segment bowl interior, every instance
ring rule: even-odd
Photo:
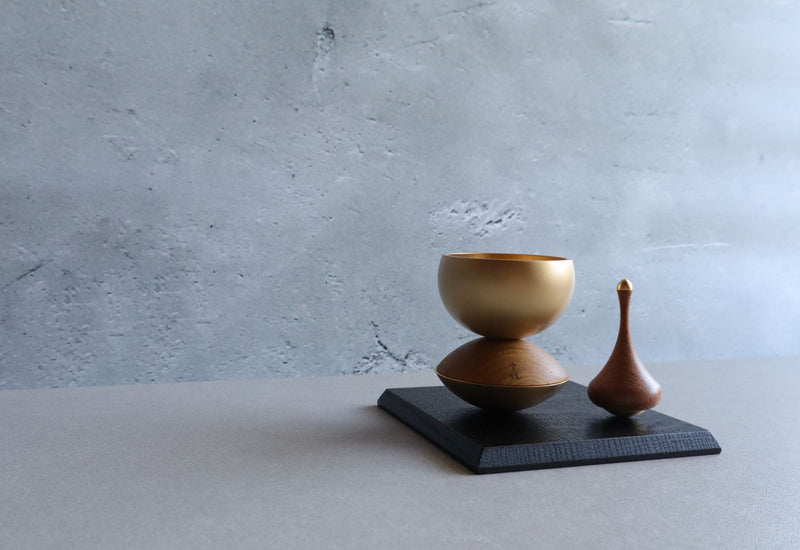
[[[446,257],[470,259],[486,260],[536,261],[570,261],[566,258],[556,256],[506,253],[450,253],[445,255]]]

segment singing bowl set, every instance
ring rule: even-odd
[[[480,408],[499,411],[514,411],[528,408],[543,402],[557,392],[568,379],[566,371],[548,352],[524,338],[537,334],[555,322],[566,310],[573,295],[575,278],[573,261],[554,256],[488,253],[455,253],[442,256],[438,273],[439,292],[446,309],[456,321],[482,337],[460,346],[439,363],[435,371],[443,384],[458,397]],[[654,406],[661,399],[661,389],[640,363],[630,341],[627,316],[632,285],[626,279],[617,287],[621,311],[619,337],[610,360],[589,388],[589,396],[594,403],[617,415],[631,416]]]

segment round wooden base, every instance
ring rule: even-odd
[[[442,360],[435,371],[446,387],[463,400],[478,407],[489,410],[510,411],[525,409],[543,402],[555,393],[568,379],[567,373],[553,357],[540,347],[526,340],[503,340],[479,338],[459,347]]]

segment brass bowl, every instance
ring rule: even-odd
[[[438,275],[438,285],[441,298],[448,312],[460,323],[477,334],[492,338],[509,339],[522,338],[541,332],[560,317],[568,306],[574,292],[574,268],[572,260],[552,256],[488,253],[456,253],[443,255],[440,261]]]
[[[569,379],[566,371],[550,354],[540,347],[526,340],[503,340],[480,338],[462,345],[444,358],[436,368],[436,372],[443,384],[461,399],[483,409],[503,411],[521,410],[543,402],[555,393]]]

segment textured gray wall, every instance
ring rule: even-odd
[[[0,388],[396,371],[428,368],[471,335],[451,320],[438,299],[435,280],[439,254],[450,251],[508,251],[565,255],[575,259],[578,287],[563,319],[535,339],[565,364],[604,362],[617,332],[616,280],[626,276],[634,281],[633,333],[643,361],[800,353],[800,219],[800,5],[796,2],[520,1],[230,1],[1,0],[0,16]]]

